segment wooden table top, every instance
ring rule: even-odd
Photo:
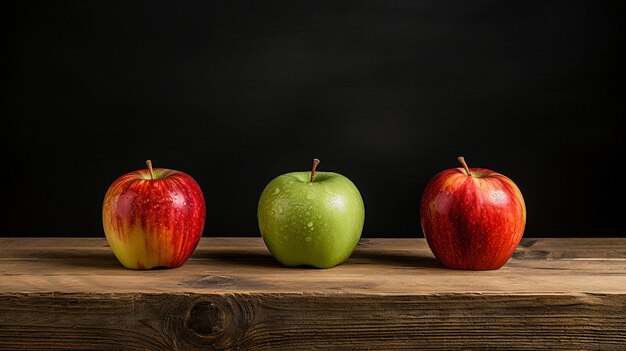
[[[0,238],[0,349],[36,349],[40,348],[77,349],[295,349],[530,349],[626,349],[626,238],[580,239],[524,239],[511,259],[503,268],[493,271],[463,271],[444,268],[435,260],[424,239],[362,239],[350,260],[332,269],[284,268],[273,259],[260,238],[203,238],[191,259],[179,269],[136,271],[124,269],[116,260],[104,238]]]

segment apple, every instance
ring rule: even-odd
[[[516,184],[509,178],[499,173],[483,168],[468,168],[463,156],[458,158],[463,167],[444,170],[433,177],[426,186],[421,197],[420,208],[421,225],[428,244],[435,257],[445,266],[456,269],[479,270],[497,269],[503,266],[512,255],[523,235],[526,221],[526,208],[522,194]]]
[[[102,210],[103,225],[106,238],[113,252],[123,266],[130,269],[149,269],[157,267],[175,268],[184,264],[194,251],[201,237],[205,223],[206,209],[204,197],[199,185],[192,177],[183,172],[162,168],[153,168],[149,159],[146,163],[148,168],[124,174],[112,183],[105,195]]]
[[[345,176],[332,172],[315,172],[320,160],[314,159],[311,172],[293,172],[280,175],[269,182],[262,192],[258,205],[257,215],[260,232],[267,247],[273,256],[284,266],[310,266],[318,268],[329,268],[344,262],[353,252],[360,239],[364,223],[365,213],[363,200],[357,187]]]

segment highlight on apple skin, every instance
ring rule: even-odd
[[[130,269],[148,269],[159,267],[176,268],[184,264],[194,251],[202,235],[204,227],[206,212],[204,196],[198,183],[186,173],[164,168],[152,168],[151,162],[147,160],[148,168],[131,172],[121,176],[111,184],[104,198],[102,213],[103,226],[106,238],[113,252],[123,266]]]
[[[437,259],[448,268],[474,270],[489,270],[501,268],[512,255],[522,238],[526,222],[526,206],[521,192],[515,183],[506,176],[488,169],[480,168],[468,168],[463,157],[458,157],[464,168],[455,168],[442,171],[433,177],[424,189],[420,203],[420,216],[422,229],[431,250]]]

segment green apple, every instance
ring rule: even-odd
[[[292,172],[281,175],[270,181],[263,191],[259,201],[257,214],[260,231],[266,245],[274,257],[285,266],[311,266],[319,268],[329,268],[344,262],[353,252],[360,239],[364,223],[365,213],[363,200],[357,187],[345,176],[331,172],[315,172],[319,160],[315,159],[311,172]]]

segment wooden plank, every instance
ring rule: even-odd
[[[506,266],[497,271],[471,272],[445,269],[436,262],[423,239],[363,239],[353,256],[343,265],[327,270],[282,267],[275,262],[259,238],[203,238],[193,257],[185,266],[174,270],[132,271],[120,267],[103,239],[30,239],[0,238],[0,349],[81,349],[193,350],[197,349],[286,350],[301,349],[320,350],[390,349],[465,350],[622,350],[626,349],[626,239],[525,239]]]
[[[15,239],[0,241],[0,276],[11,276],[0,282],[0,292],[47,292],[84,293],[88,292],[127,293],[179,292],[202,293],[209,292],[240,293],[331,293],[339,291],[343,293],[416,294],[480,292],[485,293],[549,293],[572,292],[601,293],[623,293],[626,285],[626,245],[623,239],[612,239],[596,247],[589,239],[560,240],[556,239],[533,240],[520,246],[513,259],[502,269],[495,271],[473,272],[446,269],[437,263],[423,239],[364,239],[347,263],[327,270],[281,267],[271,256],[259,238],[204,238],[192,258],[185,266],[174,270],[140,271],[127,270],[120,266],[104,239],[45,239],[45,244],[38,243],[38,239],[28,239],[21,243]]]
[[[625,295],[529,296],[485,296],[477,294],[418,296],[392,296],[289,294],[205,294],[37,294],[5,296],[0,301],[0,311],[3,315],[0,331],[0,349],[84,349],[189,350],[203,349],[278,350],[310,349],[435,350],[474,350],[497,349],[532,350],[623,350],[625,345],[626,319],[623,312],[626,305]]]

